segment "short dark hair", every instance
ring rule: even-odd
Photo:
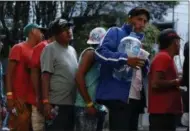
[[[63,19],[59,18],[59,19],[54,20],[53,25],[52,23],[51,30],[53,35],[56,35],[62,32],[64,29],[65,28],[72,26],[73,26],[73,23],[69,22],[65,19]]]
[[[159,43],[159,49],[161,50],[166,49],[178,38],[170,40],[163,42]]]
[[[170,28],[166,29],[160,32],[159,37],[158,35],[159,49],[165,49],[169,47],[175,40],[180,39],[181,39],[179,35],[178,35],[176,31]]]
[[[148,22],[150,19],[150,14],[148,10],[144,8],[138,7],[137,7],[133,8],[133,9],[129,11],[128,16],[128,17],[133,18],[131,17],[142,15],[146,15]]]

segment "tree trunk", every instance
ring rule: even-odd
[[[10,32],[7,26],[6,27],[5,18],[5,9],[7,2],[1,1],[0,4],[0,20],[2,24],[3,28],[5,31],[7,37],[9,38],[10,36]]]

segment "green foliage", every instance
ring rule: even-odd
[[[160,32],[154,25],[148,24],[144,30],[145,35],[145,39],[143,41],[145,50],[146,50],[152,55],[150,56],[154,56],[155,55],[152,47],[153,47],[154,44],[157,43],[157,38]]]
[[[70,18],[74,19],[78,17],[79,18],[83,17],[82,22],[78,20],[74,21],[75,27],[74,35],[76,46],[77,51],[80,52],[87,46],[86,41],[89,33],[94,27],[98,26],[102,26],[108,28],[113,24],[120,26],[126,21],[127,14],[130,9],[137,6],[145,7],[150,11],[152,20],[163,20],[163,15],[166,15],[167,9],[172,7],[180,3],[177,1],[119,1],[121,2],[115,1],[57,1],[0,1],[0,30],[1,27],[10,40],[16,41],[23,40],[23,36],[22,31],[24,26],[29,22],[29,18],[33,18],[32,21],[41,25],[47,27],[49,23],[57,17],[57,14],[62,14],[62,18]],[[155,33],[154,28],[148,25],[144,32],[147,33],[146,31],[151,32],[151,30],[154,30],[153,33],[147,34],[145,41],[147,50],[150,51],[151,47],[155,40],[155,35],[150,35]],[[31,16],[31,10],[35,13]],[[32,8],[30,10],[30,5]]]

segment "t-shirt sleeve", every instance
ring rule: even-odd
[[[21,60],[22,48],[18,45],[14,45],[16,46],[13,46],[10,52],[9,56],[9,60],[21,61],[19,60]]]
[[[165,54],[159,54],[155,59],[153,65],[154,65],[154,69],[153,67],[154,71],[159,72],[166,72],[168,68],[170,65],[171,62],[172,64],[172,60],[171,57]]]
[[[30,68],[40,68],[40,56],[43,49],[42,47],[36,47],[35,49],[34,47],[33,53],[31,59]]]
[[[54,58],[53,49],[48,46],[47,46],[43,49],[40,60],[41,64],[41,70],[42,72],[46,72],[53,73],[54,71],[54,65],[53,67],[54,62]]]

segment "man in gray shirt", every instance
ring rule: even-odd
[[[72,25],[65,20],[63,19],[56,19],[55,22],[54,26],[52,29],[52,33],[53,33],[55,37],[55,41],[45,47],[42,53],[41,58],[42,81],[44,112],[44,113],[47,119],[54,119],[53,124],[51,124],[48,128],[47,126],[47,131],[52,130],[64,130],[69,131],[73,130],[74,126],[74,104],[76,93],[75,95],[76,90],[75,83],[75,74],[78,68],[77,57],[75,50],[73,47],[69,46],[69,42],[71,39],[71,33],[70,26]],[[52,112],[52,109],[55,109],[56,106],[59,107],[58,114],[55,118],[55,116]]]

